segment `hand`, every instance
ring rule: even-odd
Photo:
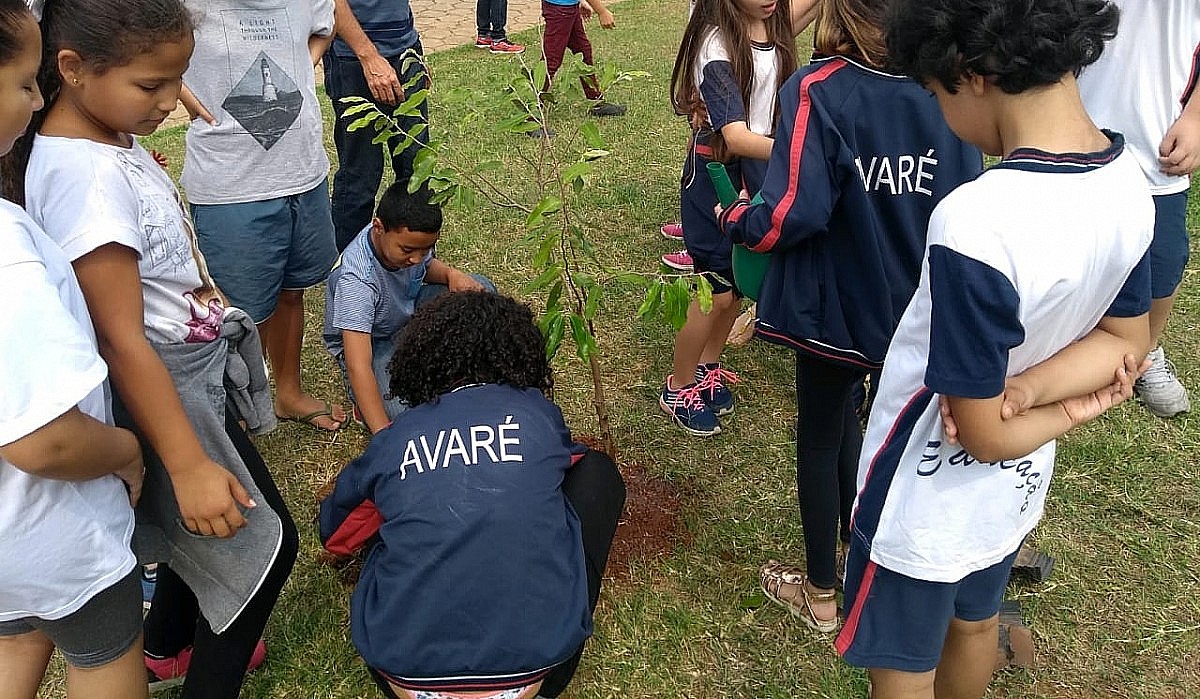
[[[1133,396],[1133,382],[1150,367],[1150,363],[1147,359],[1139,364],[1133,355],[1125,355],[1123,366],[1116,370],[1113,383],[1092,393],[1059,401],[1061,407],[1074,427],[1094,419],[1110,408],[1123,402]]]
[[[139,445],[135,458],[131,459],[127,465],[112,473],[124,482],[129,493],[130,506],[135,507],[140,499],[145,475],[145,467]]]
[[[601,27],[604,29],[611,29],[615,27],[615,19],[612,13],[606,9],[602,9],[597,12]]]
[[[486,288],[473,277],[457,269],[450,269],[447,274],[447,284],[451,292],[463,291],[482,291]]]
[[[750,196],[747,190],[743,188],[739,193],[737,199],[734,203],[742,202],[743,203],[748,203],[750,199]],[[719,202],[714,205],[714,213],[719,222],[721,216],[725,209]]]
[[[187,86],[183,85],[180,92],[179,101],[184,107],[188,114],[190,120],[194,120],[199,117],[210,125],[216,125],[217,122],[215,118],[205,107]]]
[[[590,19],[593,14],[593,10],[589,4],[585,2],[580,2],[579,7],[579,12],[582,20],[586,21]]]
[[[1159,148],[1159,160],[1160,171],[1166,174],[1176,176],[1188,176],[1200,166],[1200,118],[1186,115],[1176,120],[1168,130]]]
[[[1031,387],[1027,385],[1021,375],[1006,378],[1001,409],[1001,418],[1005,420],[1024,413],[1033,407],[1034,393]]]
[[[696,99],[693,103],[693,107],[689,117],[690,126],[694,130],[698,130],[704,126],[707,122],[708,115],[706,105],[703,101]]]
[[[376,101],[390,106],[398,104],[405,96],[404,90],[395,70],[389,61],[376,53],[374,56],[361,60],[363,73],[372,96]]]
[[[171,477],[183,522],[188,531],[201,535],[228,538],[247,523],[238,507],[239,504],[248,509],[257,506],[233,474],[218,464],[207,458],[187,470],[171,472]]]

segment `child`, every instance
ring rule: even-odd
[[[110,366],[118,424],[132,424],[142,439],[147,468],[145,495],[140,503],[136,547],[144,562],[161,561],[153,604],[146,622],[146,666],[155,679],[186,679],[183,696],[236,697],[249,664],[262,662],[261,634],[298,551],[296,529],[264,463],[226,406],[225,372],[235,345],[252,373],[263,364],[253,324],[240,310],[225,307],[197,250],[189,218],[169,177],[134,138],[151,133],[175,106],[193,44],[193,20],[180,0],[50,0],[44,4],[45,59],[38,83],[50,104],[26,135],[33,138],[24,182],[6,179],[6,184],[22,185],[30,213],[63,248],[73,264],[96,329],[101,354]],[[265,374],[256,373],[240,416],[259,432],[274,426]]]
[[[762,192],[763,205],[736,204],[723,214],[724,227],[734,242],[773,256],[758,299],[756,333],[764,339],[796,350],[796,416],[797,490],[803,529],[807,571],[769,561],[759,572],[764,591],[810,627],[826,634],[838,628],[834,590],[840,578],[838,542],[847,543],[861,436],[853,395],[869,371],[880,367],[899,316],[917,286],[928,218],[935,204],[954,187],[977,174],[982,164],[979,151],[954,137],[926,91],[914,81],[882,70],[886,57],[882,29],[885,0],[831,0],[821,5],[815,32],[816,58],[792,77],[781,93],[781,123]]]
[[[181,183],[191,205],[198,243],[222,292],[258,324],[274,378],[277,416],[323,430],[338,430],[348,418],[342,407],[304,392],[300,374],[304,324],[304,290],[322,282],[338,258],[328,185],[329,163],[324,145],[322,114],[317,97],[313,68],[333,40],[334,16],[333,0],[186,0],[197,21],[196,48],[185,77],[187,88],[184,103],[194,117],[186,132],[186,151]]]
[[[705,114],[700,126],[694,130],[682,173],[680,198],[684,241],[696,271],[704,274],[712,289],[712,309],[706,314],[694,300],[689,306],[686,321],[675,339],[672,374],[666,378],[658,404],[685,432],[706,437],[721,432],[719,417],[734,412],[734,396],[725,385],[738,377],[721,366],[720,356],[739,309],[740,295],[733,284],[731,243],[719,230],[713,211],[718,198],[705,166],[715,160],[728,160],[732,177],[756,192],[761,183],[775,132],[777,91],[796,66],[793,30],[788,1],[769,6],[747,0],[698,0],[687,24],[673,70],[670,93],[677,114]]]
[[[134,434],[112,426],[105,382],[107,369],[99,354],[84,300],[64,253],[15,205],[0,200],[0,291],[8,301],[0,319],[0,337],[8,338],[0,359],[4,390],[0,394],[0,542],[0,671],[6,697],[33,699],[56,646],[66,659],[69,694],[118,698],[147,696],[141,649],[141,625],[137,566],[129,545],[135,519],[130,504],[140,497],[143,459]],[[0,5],[0,100],[6,106],[0,120],[0,152],[7,152],[43,101],[35,82],[42,51],[37,21],[21,0],[1,0]]]
[[[378,432],[406,408],[399,399],[389,396],[388,364],[393,353],[393,336],[407,323],[415,308],[441,292],[474,289],[496,290],[489,279],[466,274],[432,256],[442,225],[442,208],[431,203],[427,187],[410,194],[404,182],[391,184],[381,199],[375,219],[350,244],[326,282],[324,342],[340,366],[358,415],[372,433]]]
[[[983,696],[991,675],[997,642],[997,611],[1020,541],[1040,519],[1054,464],[1054,438],[1133,394],[1131,380],[1148,343],[1149,273],[1146,252],[1153,234],[1153,208],[1143,176],[1119,134],[1099,130],[1084,113],[1074,75],[1096,59],[1117,28],[1117,8],[1102,0],[900,0],[888,22],[888,51],[896,66],[932,90],[950,125],[961,137],[1004,159],[973,181],[962,185],[940,203],[929,221],[928,246],[919,286],[895,333],[865,437],[845,585],[847,621],[835,645],[849,663],[870,668],[875,699]],[[950,443],[938,413],[941,395],[957,423],[958,445]],[[1028,397],[1012,416],[1003,406],[1014,394]]]
[[[345,556],[366,544],[371,547],[351,601],[351,637],[385,696],[409,699],[526,699],[558,696],[572,677],[589,634],[609,549],[624,502],[624,484],[611,458],[573,443],[560,411],[549,399],[553,383],[541,335],[528,308],[507,297],[484,291],[444,294],[418,310],[399,334],[391,366],[391,392],[411,407],[338,476],[333,494],[321,503],[320,534],[329,552]]]
[[[507,36],[505,28],[507,20],[508,5],[507,0],[477,0],[476,9],[477,29],[476,48],[487,49],[494,54],[519,54],[524,52],[525,46],[511,42]]]
[[[1172,417],[1190,409],[1188,394],[1159,343],[1183,276],[1189,253],[1186,220],[1190,175],[1200,164],[1200,98],[1196,97],[1195,83],[1200,66],[1200,2],[1132,2],[1122,0],[1113,3],[1122,9],[1119,32],[1096,63],[1081,75],[1078,85],[1087,110],[1096,123],[1121,132],[1146,177],[1154,197],[1156,215],[1155,234],[1150,253],[1152,302],[1150,311],[1151,367],[1134,386],[1144,406],[1157,417]]]
[[[544,90],[549,90],[550,82],[562,63],[565,50],[569,48],[572,52],[581,54],[586,65],[593,65],[592,49],[582,22],[596,12],[603,29],[615,28],[615,19],[602,0],[542,0],[541,9],[544,22],[543,55],[547,70],[547,79]],[[595,117],[622,116],[628,111],[624,105],[604,101],[595,74],[580,78],[585,96],[594,102],[588,113]],[[535,136],[552,134],[539,131],[529,132]]]

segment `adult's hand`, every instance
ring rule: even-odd
[[[372,96],[377,102],[391,106],[399,103],[405,96],[403,87],[395,70],[389,61],[378,54],[360,61],[365,79]]]

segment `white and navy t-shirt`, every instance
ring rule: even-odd
[[[1088,112],[1098,126],[1119,131],[1125,136],[1128,150],[1135,156],[1155,195],[1171,194],[1187,190],[1190,178],[1167,175],[1159,171],[1158,152],[1164,136],[1194,91],[1200,72],[1200,3],[1193,0],[1113,0],[1121,9],[1118,35],[1107,43],[1099,60],[1085,69],[1079,80],[1079,88]]]
[[[189,213],[168,174],[138,142],[127,148],[82,139],[36,135],[26,177],[26,203],[30,215],[73,261],[109,243],[117,243],[136,251],[143,294],[145,332],[151,343],[208,342],[218,338],[225,306],[199,251]]]
[[[326,283],[326,305],[323,339],[328,350],[336,356],[343,352],[342,330],[347,330],[371,334],[374,339],[389,339],[404,326],[415,311],[415,302],[425,278],[429,262],[433,257],[432,249],[419,264],[396,270],[389,270],[380,261],[371,242],[371,225],[363,229],[343,252],[340,265],[331,271]]]
[[[928,252],[918,289],[901,319],[885,361],[881,385],[867,429],[859,469],[859,491],[852,523],[854,534],[868,544],[872,562],[912,578],[951,583],[998,562],[1015,550],[1040,518],[1054,466],[1054,440],[1022,458],[984,464],[944,438],[937,395],[987,399],[1002,394],[1005,380],[1043,361],[1094,329],[1103,316],[1135,317],[1149,310],[1149,272],[1144,256],[1152,236],[1154,211],[1145,181],[1118,134],[1109,134],[1114,143],[1106,151],[1084,154],[1052,154],[1029,149],[1017,150],[973,181],[954,189],[935,209],[929,223]]]
[[[100,421],[112,424],[105,384],[107,368],[98,351],[87,308],[70,265],[61,250],[16,206],[0,199],[0,295],[6,300],[0,313],[0,381],[0,445],[8,445],[36,431],[74,407]],[[135,560],[129,546],[135,519],[123,483],[113,475],[82,481],[53,480],[30,475],[0,457],[0,604],[0,622],[32,616],[58,620],[80,609],[91,597],[116,583],[133,569]]]

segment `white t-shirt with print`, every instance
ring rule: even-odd
[[[105,387],[107,367],[99,355],[88,311],[68,260],[57,246],[16,206],[0,199],[0,297],[7,299],[0,309],[0,446],[22,439],[74,407],[99,420],[112,423]],[[135,521],[123,483],[113,475],[85,481],[53,480],[30,475],[0,457],[0,599],[0,622],[31,616],[56,620],[79,610],[91,597],[116,583],[133,569],[135,560],[129,546]]]
[[[333,0],[185,0],[198,22],[195,49],[183,81],[217,121],[214,125],[197,118],[190,123],[186,137],[186,154],[181,182],[189,202],[200,204],[223,204],[259,201],[308,192],[328,176],[329,162],[324,145],[322,113],[316,97],[314,67],[307,47],[311,35],[328,36],[333,30]]]
[[[167,173],[139,143],[127,148],[80,139],[37,135],[26,174],[26,204],[30,215],[73,261],[111,242],[125,246],[137,252],[143,295],[145,336],[154,343],[209,342],[219,335],[224,306],[196,245],[194,230],[179,193]]]

